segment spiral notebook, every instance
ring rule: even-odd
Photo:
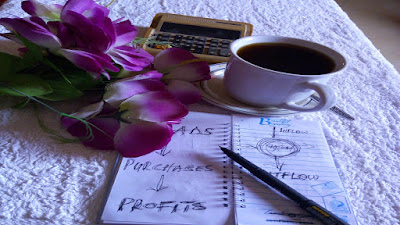
[[[236,224],[318,224],[320,223],[285,197],[271,189],[234,163],[224,155],[219,146],[231,148],[296,189],[304,195],[326,207],[351,224],[356,224],[349,202],[335,167],[319,123],[292,119],[252,117],[237,115],[226,115],[192,112],[179,124],[173,126],[174,134],[170,143],[164,148],[138,158],[120,158],[115,167],[115,176],[112,181],[97,223],[106,224],[180,224],[213,225]]]

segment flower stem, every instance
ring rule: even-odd
[[[117,0],[113,0],[107,5],[106,6],[107,8]]]
[[[93,136],[93,132],[92,127],[98,130],[105,135],[110,138],[113,139],[113,137],[112,137],[101,129],[93,124],[81,118],[77,117],[64,113],[61,112],[45,103],[41,101],[36,98],[29,95],[13,87],[11,87],[1,82],[0,81],[0,86],[2,86],[10,89],[44,106],[54,112],[62,116],[63,116],[75,119],[85,124],[87,131],[87,135],[80,141],[90,140],[94,138]]]

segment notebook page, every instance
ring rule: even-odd
[[[346,194],[340,179],[320,124],[318,122],[297,120],[292,118],[262,118],[233,115],[233,150],[281,180],[305,196],[311,199],[351,224],[357,224],[354,216]],[[321,224],[318,220],[298,207],[294,202],[256,178],[250,175],[247,170],[235,164],[234,169],[234,180],[237,224],[245,225],[264,224]]]
[[[191,112],[181,123],[173,126],[175,132],[170,143],[164,148],[144,156],[136,158],[123,158],[116,176],[101,218],[103,223],[120,224],[215,224],[232,224],[232,200],[233,196],[229,196],[232,184],[230,167],[225,155],[220,151],[219,146],[230,147],[231,123],[231,117],[227,115],[221,115]]]

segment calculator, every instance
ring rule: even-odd
[[[189,51],[199,58],[203,59],[209,63],[226,62],[230,56],[229,47],[230,43],[239,38],[251,35],[253,28],[251,24],[247,23],[231,21],[188,16],[165,13],[158,13],[154,18],[150,27],[144,36],[149,40],[147,44],[142,45],[142,48],[154,56],[165,48],[174,47],[178,47]]]

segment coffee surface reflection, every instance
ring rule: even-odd
[[[242,47],[237,51],[237,55],[244,60],[261,67],[277,71],[294,74],[307,75],[318,75],[330,73],[335,69],[335,62],[328,56],[318,51],[306,47],[285,43],[255,43],[257,44],[252,44]]]

